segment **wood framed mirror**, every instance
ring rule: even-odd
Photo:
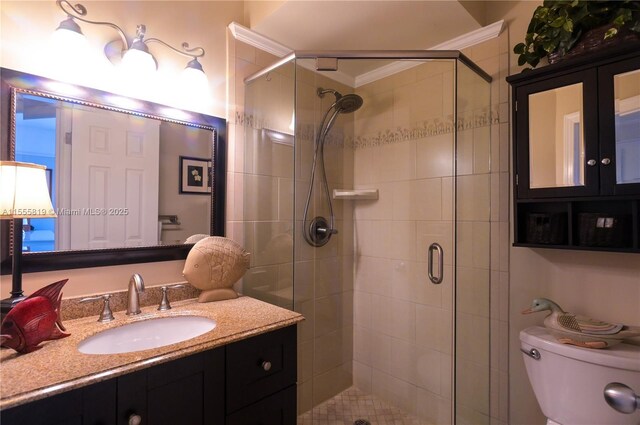
[[[1,93],[1,159],[44,164],[50,171],[50,192],[58,217],[51,219],[32,219],[23,225],[23,272],[32,272],[185,259],[194,241],[207,235],[223,236],[225,223],[226,121],[222,118],[176,109],[155,103],[79,86],[0,67]],[[10,220],[2,220],[0,224],[1,273],[11,273],[11,250],[14,230]]]

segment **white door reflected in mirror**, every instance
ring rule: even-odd
[[[585,178],[585,154],[583,112],[583,83],[570,85],[529,95],[529,126],[530,188],[545,188],[579,186],[583,186]]]
[[[614,76],[615,112],[616,164],[616,179],[618,184],[640,183],[640,70],[631,71]]]

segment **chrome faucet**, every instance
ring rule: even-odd
[[[136,273],[131,276],[128,287],[127,298],[127,308],[126,315],[135,315],[140,314],[139,292],[144,292],[145,289],[144,282],[140,274]]]

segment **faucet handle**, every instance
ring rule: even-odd
[[[169,310],[172,308],[169,302],[167,293],[168,289],[173,289],[182,288],[186,286],[183,284],[175,284],[173,285],[166,285],[161,287],[162,293],[162,298],[160,303],[157,309],[159,311],[164,311]]]
[[[114,320],[114,317],[110,307],[110,299],[112,296],[112,294],[104,294],[100,295],[82,298],[79,302],[83,303],[100,300],[103,300],[103,308],[99,316],[98,321],[104,323]]]

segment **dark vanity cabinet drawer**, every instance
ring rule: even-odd
[[[115,423],[116,411],[116,378],[107,381],[95,384],[88,387],[70,391],[6,410],[0,411],[0,424],[5,425],[111,425]]]
[[[227,347],[227,356],[226,361],[227,371],[227,412],[232,413],[296,383],[297,364],[296,360],[296,326],[292,326],[254,337],[232,344]]]
[[[247,407],[243,408],[228,416],[226,421],[226,425],[296,425],[296,386],[292,385],[284,390],[259,401]]]

